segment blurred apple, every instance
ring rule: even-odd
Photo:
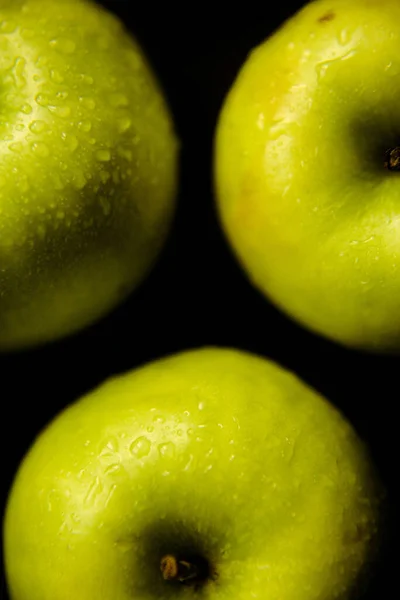
[[[250,54],[228,94],[220,115],[215,144],[215,177],[217,202],[222,225],[235,254],[254,285],[291,317],[315,332],[348,346],[373,351],[399,351],[400,347],[400,56],[400,2],[396,0],[317,0],[306,5],[277,31]]]
[[[1,74],[0,105],[0,350],[12,350],[44,343],[75,332],[102,317],[122,300],[141,282],[159,254],[169,228],[174,208],[177,183],[177,142],[170,113],[158,83],[139,46],[117,18],[89,0],[1,0],[0,5],[0,70]]]
[[[4,557],[11,600],[101,600],[166,599],[194,596],[230,600],[328,600],[348,598],[364,582],[378,545],[381,492],[368,452],[348,422],[332,405],[292,374],[260,357],[233,349],[205,348],[170,356],[108,381],[66,409],[39,435],[19,468],[9,496],[4,523]]]

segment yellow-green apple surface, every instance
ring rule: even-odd
[[[70,334],[95,321],[113,308],[137,286],[154,262],[166,236],[173,212],[177,174],[177,142],[169,109],[153,72],[139,46],[117,18],[89,0],[0,0],[0,349],[11,350],[44,343]]]
[[[367,450],[345,418],[331,404],[295,376],[262,357],[234,349],[206,347],[167,357],[112,379],[68,407],[38,437],[19,468],[9,496],[4,523],[4,551],[7,579],[12,600],[93,600],[141,600],[198,597],[232,600],[327,600],[348,597],[372,560],[380,524],[380,491]]]
[[[318,0],[308,4],[250,53],[226,97],[219,119],[215,142],[215,189],[221,224],[238,259],[254,285],[287,314],[315,332],[348,346],[373,351],[399,351],[400,344],[400,2],[396,0]]]

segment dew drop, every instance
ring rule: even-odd
[[[96,103],[92,98],[88,97],[80,97],[79,100],[82,105],[86,108],[90,110],[94,110],[96,106]]]
[[[101,162],[106,162],[110,161],[111,157],[111,154],[109,150],[105,149],[100,149],[102,150],[98,150],[95,155],[98,161],[99,160]]]
[[[56,93],[56,97],[59,99],[64,100],[68,97],[68,92],[64,90],[61,90]]]
[[[46,122],[42,120],[34,120],[29,126],[29,128],[32,133],[39,134],[43,132],[48,129],[48,126]]]
[[[79,171],[74,174],[73,180],[73,184],[75,188],[79,190],[82,189],[85,185],[87,181],[85,176],[84,173]]]
[[[345,45],[350,41],[351,37],[351,36],[348,29],[344,28],[339,33],[338,40],[341,45]]]
[[[120,147],[117,150],[118,155],[122,158],[124,158],[129,161],[133,160],[132,159],[132,151],[128,149]]]
[[[8,145],[9,148],[12,152],[19,153],[23,150],[23,144],[20,142],[16,142]]]
[[[129,105],[129,101],[127,97],[123,94],[112,94],[110,97],[110,104],[114,107],[125,107]]]
[[[21,57],[17,57],[15,60],[13,67],[13,71],[14,79],[16,86],[20,88],[24,87],[26,84],[26,80],[24,76],[24,72],[26,63],[25,59]]]
[[[2,20],[0,24],[0,33],[6,34],[13,33],[17,28],[17,24],[15,21],[11,20]]]
[[[31,114],[33,109],[32,110],[32,106],[28,103],[23,103],[25,104],[21,105],[20,110],[25,114]]]
[[[19,131],[23,131],[25,129],[25,125],[22,123],[18,123],[15,127],[16,130]]]
[[[103,210],[104,215],[107,216],[110,214],[111,210],[111,206],[110,202],[106,197],[100,196],[99,200]]]
[[[165,418],[163,416],[159,415],[158,415],[153,418],[153,422],[160,424],[166,423],[165,422]]]
[[[175,455],[175,445],[171,442],[167,442],[158,445],[158,450],[160,455],[164,458],[173,458]]]
[[[52,81],[58,84],[60,84],[64,82],[64,78],[62,74],[57,70],[56,69],[52,69],[50,72],[50,76]]]
[[[31,29],[27,28],[23,28],[21,29],[20,30],[20,34],[23,39],[28,39],[28,40],[34,37],[35,35],[35,31]]]
[[[76,43],[72,40],[67,38],[61,37],[53,39],[49,43],[50,47],[56,51],[62,54],[73,54],[76,49]]]
[[[79,82],[80,81],[88,85],[92,85],[94,82],[94,80],[92,76],[82,73],[78,75]]]
[[[35,63],[36,66],[40,68],[47,66],[48,62],[48,57],[45,55],[39,55]]]
[[[39,156],[43,157],[47,157],[51,154],[50,153],[48,146],[42,142],[35,142],[31,144],[31,148],[33,152]]]
[[[37,228],[37,232],[38,236],[42,239],[44,238],[46,233],[46,229],[44,225],[45,224],[39,224]]]
[[[46,107],[50,104],[50,100],[48,96],[46,94],[40,93],[35,97],[36,104],[37,103],[39,106]]]
[[[131,119],[127,117],[121,119],[117,122],[118,126],[118,130],[120,133],[124,133],[126,131],[131,127],[132,123]]]
[[[400,75],[400,63],[394,63],[391,61],[386,65],[384,69],[385,73],[386,73],[391,76],[396,76]]]
[[[144,436],[140,436],[132,442],[130,448],[130,452],[139,459],[144,457],[148,455],[150,451],[151,447],[151,443],[149,439]]]
[[[63,220],[65,217],[65,212],[62,210],[58,210],[56,213],[56,218],[60,220]]]
[[[109,180],[111,176],[109,172],[108,171],[102,170],[100,173],[100,178],[103,184],[106,184],[108,180]]]
[[[92,128],[92,124],[90,120],[83,120],[78,123],[78,129],[84,132],[90,132],[91,128]]]
[[[71,108],[68,106],[61,106],[49,105],[48,107],[49,111],[58,116],[62,118],[66,118],[70,116],[71,112]]]
[[[79,144],[78,139],[74,135],[63,132],[61,135],[62,138],[66,147],[67,147],[70,152],[74,152],[77,148]]]

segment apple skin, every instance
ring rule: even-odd
[[[141,49],[116,17],[89,0],[13,0],[9,2],[0,3],[0,71],[2,75],[0,110],[0,349],[8,351],[41,344],[69,335],[92,323],[114,308],[139,284],[155,262],[167,235],[174,212],[177,183],[178,144],[170,112],[161,89]]]
[[[306,5],[271,36],[250,53],[225,99],[219,118],[215,139],[215,191],[220,221],[235,255],[252,283],[281,310],[304,326],[343,345],[367,351],[397,353],[400,348],[400,233],[399,225],[400,173],[384,167],[386,149],[400,145],[400,2],[396,0],[317,0]]]
[[[161,578],[160,561],[164,553],[198,552],[213,566],[214,579],[207,582],[207,597],[223,599],[316,600],[347,598],[353,585],[373,555],[379,529],[381,493],[367,450],[343,416],[327,401],[292,374],[268,360],[236,349],[207,347],[169,356],[107,381],[63,411],[37,438],[20,466],[9,495],[4,522],[4,552],[7,577],[12,600],[86,600],[97,598],[119,600],[176,598],[181,591]]]

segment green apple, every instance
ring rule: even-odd
[[[170,112],[159,84],[139,46],[116,17],[89,0],[0,0],[0,350],[11,350],[37,345],[71,334],[105,315],[137,286],[155,261],[167,234],[174,210],[177,175],[178,146]]]
[[[215,141],[215,190],[221,223],[234,252],[253,284],[284,312],[311,330],[347,346],[371,351],[398,352],[400,347],[400,2],[396,0],[317,0],[306,5],[250,54],[227,95],[219,117]]]
[[[367,450],[345,418],[331,404],[290,373],[266,359],[234,349],[210,347],[181,352],[112,379],[67,408],[38,437],[19,468],[9,496],[4,523],[4,555],[11,600],[136,600],[199,597],[232,600],[328,600],[348,598],[375,553],[380,528],[381,494]]]

